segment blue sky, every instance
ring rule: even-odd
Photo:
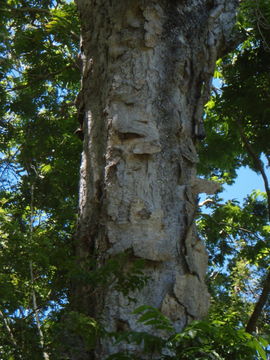
[[[244,198],[254,190],[259,190],[264,191],[264,186],[262,178],[253,171],[252,171],[246,167],[241,167],[238,172],[238,176],[234,184],[230,186],[225,184],[224,191],[219,195],[226,201],[232,199],[236,199],[241,202]]]
[[[223,199],[223,203],[227,202],[226,201],[234,199],[240,202],[240,206],[243,202],[243,199],[248,195],[254,190],[259,190],[263,192],[265,191],[263,182],[262,178],[253,171],[252,171],[247,167],[241,167],[238,171],[238,176],[235,181],[233,185],[223,185],[223,192],[219,193],[218,196]],[[209,195],[204,194],[200,194],[199,198],[199,202],[202,202],[209,198]],[[204,207],[203,210],[206,213],[211,213],[211,211]]]
[[[238,175],[233,185],[223,185],[224,191],[218,195],[223,198],[224,202],[232,199],[235,199],[242,202],[244,198],[254,190],[259,190],[264,192],[265,190],[263,182],[262,177],[258,175],[253,171],[252,171],[247,167],[241,167],[237,173]],[[222,80],[214,77],[213,81],[213,85],[216,89],[220,90],[222,84]],[[266,160],[262,157],[262,161]],[[264,165],[267,163],[264,161]],[[203,200],[204,196],[202,199]]]

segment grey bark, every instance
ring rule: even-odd
[[[113,255],[130,250],[135,258],[146,259],[145,272],[151,279],[142,291],[135,294],[137,304],[130,303],[115,289],[109,288],[97,293],[91,289],[91,284],[78,285],[74,292],[73,300],[79,309],[102,320],[107,330],[117,331],[123,328],[134,330],[145,330],[130,313],[141,304],[155,306],[171,319],[179,331],[190,321],[201,318],[207,314],[209,303],[209,295],[204,281],[207,265],[207,256],[204,245],[197,235],[194,223],[198,192],[212,193],[217,190],[216,185],[196,178],[196,165],[198,161],[196,142],[203,137],[203,105],[207,100],[216,59],[225,51],[230,39],[237,1],[231,0],[77,0],[82,26],[82,42],[83,74],[79,108],[84,115],[83,122],[84,140],[81,169],[80,192],[80,212],[77,239],[77,255],[80,263],[94,255],[100,264]],[[109,342],[102,341],[93,358],[105,359],[107,355],[124,348],[123,343],[115,347]]]

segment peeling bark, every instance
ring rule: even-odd
[[[102,319],[108,330],[117,331],[120,323],[133,330],[145,330],[130,313],[134,308],[143,304],[157,307],[174,322],[176,329],[180,330],[190,321],[207,315],[209,296],[204,280],[207,264],[207,256],[204,246],[197,235],[194,220],[199,192],[211,193],[216,190],[216,186],[196,179],[196,165],[198,161],[195,142],[203,136],[203,106],[209,95],[209,87],[217,57],[225,51],[234,21],[236,0],[77,0],[82,26],[83,71],[81,96],[83,115],[84,144],[82,158],[80,188],[80,212],[77,239],[77,255],[80,262],[94,255],[101,263],[114,254],[131,250],[134,256],[146,260],[145,272],[151,279],[144,289],[136,294],[137,304],[130,303],[117,291],[109,288],[94,295],[90,285],[78,285],[74,293],[74,303],[84,312]],[[106,355],[124,348],[122,344],[116,346],[104,341],[96,351],[94,359],[105,359]]]

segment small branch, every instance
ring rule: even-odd
[[[80,40],[80,35],[76,34],[75,32],[71,30],[70,33],[73,38],[73,40],[78,42],[79,44]]]
[[[217,225],[223,225],[235,230],[239,232],[240,234],[240,232],[249,234],[254,237],[258,240],[261,241],[262,239],[254,232],[250,230],[246,229],[242,227],[234,226],[231,224],[225,221],[221,221],[219,222],[215,221],[210,215],[212,221]],[[231,241],[233,243],[235,243],[235,241],[233,237],[226,231],[223,228],[222,230]],[[209,216],[209,214],[202,214],[202,215],[206,216],[205,215]],[[221,204],[220,206],[222,206]],[[252,240],[251,238],[250,240]]]
[[[49,356],[47,352],[45,351],[44,346],[44,336],[41,327],[39,316],[39,311],[36,298],[36,294],[34,286],[34,279],[33,268],[33,264],[32,259],[29,264],[31,283],[32,289],[32,293],[33,311],[36,322],[38,332],[39,336],[39,340],[44,360],[49,360]],[[31,187],[31,194],[30,213],[31,211],[30,218],[30,240],[32,244],[33,236],[34,212],[34,184],[32,184]]]
[[[0,311],[0,316],[3,320],[5,327],[10,337],[11,341],[15,348],[16,347],[17,349],[17,343],[12,330],[10,326],[9,325],[8,319],[5,316],[1,310]],[[21,356],[20,357],[21,359]]]
[[[254,164],[258,170],[260,172],[264,182],[265,191],[267,195],[268,213],[268,217],[270,221],[270,191],[268,179],[262,162],[258,156],[253,149],[246,136],[241,125],[240,121],[238,121],[238,125],[241,138],[246,149],[248,153],[254,161]],[[270,292],[270,270],[264,283],[262,292],[255,306],[252,314],[246,326],[246,330],[248,333],[252,333],[255,331],[257,322],[268,299]]]
[[[208,198],[198,204],[199,207],[201,207],[207,204],[214,203],[216,202],[212,199]]]
[[[266,166],[270,167],[270,155],[266,154],[265,153],[266,160],[267,158],[267,163],[268,165]]]
[[[14,8],[10,6],[7,7],[9,7],[8,9],[2,8],[0,8],[0,11],[12,13],[22,13],[26,12],[31,13],[41,13],[46,14],[50,16],[53,16],[63,21],[67,24],[70,24],[70,22],[64,18],[61,17],[51,13],[51,10],[47,9],[39,8],[23,7],[19,8]],[[70,33],[74,41],[80,42],[80,36],[73,31],[71,29]]]
[[[21,146],[19,146],[14,153],[14,154],[8,156],[1,161],[5,165],[2,170],[2,166],[0,166],[0,171],[1,169],[0,176],[0,181],[7,170],[8,172],[9,170],[9,169],[15,166],[11,164],[13,162],[14,164],[15,160],[15,159],[19,152],[21,148]]]
[[[33,77],[33,79],[25,84],[18,85],[12,88],[8,89],[9,92],[20,90],[30,87],[36,83],[41,81],[48,80],[52,78],[57,75],[61,74],[64,70],[65,69],[62,69],[57,71],[49,73],[41,74],[35,77]]]
[[[225,225],[239,232],[240,234],[240,232],[249,234],[256,238],[257,240],[261,241],[262,239],[253,231],[246,229],[242,227],[234,226],[232,224],[225,222],[221,221],[219,224]],[[250,240],[252,240],[251,238]]]
[[[265,281],[264,284],[262,292],[256,304],[252,314],[250,317],[248,322],[246,326],[246,332],[251,333],[252,333],[256,330],[256,326],[258,319],[260,316],[264,306],[268,300],[268,296],[270,292],[270,272],[269,272]]]
[[[268,179],[264,169],[263,163],[253,149],[246,136],[240,123],[241,122],[238,122],[238,126],[241,138],[248,153],[250,155],[254,162],[255,167],[256,167],[261,174],[264,183],[265,191],[267,195],[268,213],[268,217],[270,222],[270,189]]]
[[[14,8],[10,6],[7,7],[9,7],[8,9],[2,8],[0,8],[1,11],[6,12],[12,13],[16,12],[20,13],[22,12],[39,13],[44,13],[50,15],[50,10],[46,9],[38,8],[24,7],[18,8]]]

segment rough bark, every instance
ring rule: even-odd
[[[196,178],[196,165],[198,158],[195,145],[197,140],[203,136],[202,114],[204,104],[208,98],[211,79],[217,57],[225,51],[234,21],[236,0],[77,0],[82,26],[82,48],[83,66],[82,89],[79,106],[84,135],[80,188],[80,213],[77,240],[77,255],[81,262],[94,254],[100,264],[115,254],[131,250],[133,257],[146,259],[145,272],[151,279],[144,289],[135,294],[137,304],[129,303],[122,294],[111,288],[95,293],[90,284],[78,285],[73,298],[78,308],[89,314],[101,318],[108,330],[115,331],[123,329],[143,330],[143,326],[136,323],[131,313],[134,308],[142,304],[156,306],[173,321],[177,330],[181,330],[189,321],[200,318],[207,314],[209,297],[204,281],[207,264],[207,255],[203,244],[197,235],[194,220],[199,192],[213,193],[216,189],[215,185]],[[94,359],[105,359],[108,354],[123,348],[124,344],[115,347],[104,341],[97,350]]]

